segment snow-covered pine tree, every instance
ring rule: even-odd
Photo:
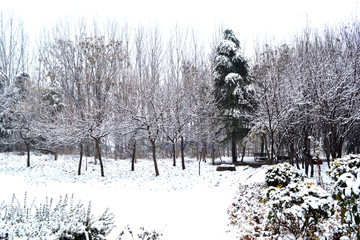
[[[231,140],[232,150],[232,158],[233,162],[237,162],[236,146],[236,142],[247,134],[248,130],[247,125],[249,117],[248,118],[248,113],[252,112],[256,104],[253,89],[251,85],[251,81],[248,75],[248,64],[241,54],[240,45],[239,41],[230,29],[224,30],[224,38],[217,47],[214,59],[214,67],[213,71],[215,88],[214,95],[220,110],[222,111],[227,134],[227,140]]]

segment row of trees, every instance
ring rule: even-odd
[[[3,103],[1,121],[2,142],[8,144],[24,144],[28,153],[28,166],[30,166],[30,146],[56,152],[74,146],[80,151],[79,170],[80,175],[83,152],[90,146],[94,146],[95,155],[99,161],[101,176],[105,175],[101,147],[107,145],[113,146],[116,151],[128,152],[132,159],[132,171],[134,167],[135,155],[139,146],[151,149],[156,176],[159,175],[156,158],[157,146],[165,143],[172,146],[173,165],[176,165],[175,150],[177,142],[180,141],[181,165],[185,170],[184,149],[189,144],[205,155],[207,143],[216,144],[220,124],[215,124],[219,117],[217,108],[212,94],[211,63],[197,42],[195,34],[182,32],[177,26],[166,42],[156,27],[139,27],[133,31],[112,23],[102,31],[96,27],[90,30],[84,24],[74,30],[67,25],[57,27],[53,33],[45,35],[40,45],[35,75],[31,77],[26,74],[16,77],[14,82],[4,82],[1,93]]]
[[[250,65],[241,54],[240,43],[231,30],[225,30],[223,39],[215,38],[209,55],[194,33],[175,26],[167,38],[154,26],[132,28],[126,25],[121,26],[113,22],[100,29],[96,24],[91,28],[81,22],[73,29],[70,24],[59,25],[42,36],[37,52],[35,64],[28,64],[27,43],[21,24],[14,26],[11,20],[1,22],[0,131],[1,147],[22,144],[28,152],[28,166],[30,166],[30,146],[55,151],[72,148],[80,152],[79,169],[81,175],[82,155],[93,150],[100,164],[101,175],[105,176],[101,148],[112,147],[116,156],[126,153],[132,158],[132,171],[137,153],[141,150],[150,151],[154,163],[155,175],[159,175],[156,159],[159,147],[166,143],[171,149],[174,167],[176,163],[176,146],[180,144],[181,166],[185,169],[184,150],[189,145],[204,160],[210,145],[211,155],[214,161],[216,146],[222,143],[231,143],[233,162],[238,160],[236,145],[241,142],[252,141],[254,136],[262,138],[262,151],[267,152],[271,164],[278,155],[286,155],[298,161],[302,160],[307,170],[312,164],[311,155],[322,150],[329,159],[341,156],[345,145],[347,151],[354,152],[359,151],[359,83],[359,23],[324,29],[323,33],[307,28],[290,43],[279,46],[267,45],[258,48]]]
[[[291,158],[298,160],[305,159],[306,172],[308,172],[308,166],[312,166],[311,155],[323,151],[327,159],[341,157],[344,152],[359,152],[360,94],[360,26],[357,21],[352,24],[339,26],[334,28],[328,27],[322,32],[309,28],[294,38],[291,44],[276,46],[265,45],[262,50],[257,50],[252,70],[252,74],[256,82],[256,90],[259,106],[254,118],[254,125],[253,132],[263,137],[263,139],[269,141],[266,149],[272,163],[274,156],[289,153]],[[311,146],[316,149],[313,152]],[[313,174],[313,167],[310,172]]]

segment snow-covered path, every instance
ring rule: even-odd
[[[216,172],[215,167],[206,163],[202,164],[202,175],[198,176],[198,163],[194,160],[187,160],[187,169],[183,171],[178,167],[172,167],[170,160],[159,160],[160,176],[154,178],[152,162],[143,159],[137,162],[135,172],[129,172],[129,161],[116,161],[106,158],[105,165],[105,178],[100,178],[98,166],[89,165],[88,170],[81,176],[76,175],[77,156],[63,156],[56,162],[51,160],[52,156],[32,156],[33,167],[29,169],[25,167],[25,156],[19,156],[12,154],[0,154],[0,180],[3,192],[0,199],[9,202],[14,192],[20,201],[27,191],[29,201],[35,198],[38,203],[44,202],[46,196],[51,197],[56,201],[62,195],[75,193],[75,199],[87,204],[91,200],[94,213],[99,215],[108,207],[115,215],[116,227],[107,239],[115,239],[128,224],[133,230],[143,226],[148,230],[156,230],[162,233],[161,240],[194,239],[220,240],[235,239],[233,231],[229,231],[227,210],[236,192],[239,183],[247,181],[263,181],[264,168],[256,169],[245,167],[237,167],[237,172]]]

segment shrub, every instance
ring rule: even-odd
[[[141,240],[156,240],[160,239],[161,235],[161,234],[155,231],[156,230],[150,231],[149,231],[144,228],[142,226],[136,234],[128,225],[119,235],[117,239],[118,240],[132,240],[136,239]],[[134,237],[135,235],[135,239]]]
[[[267,186],[271,186],[275,187],[280,186],[284,187],[288,185],[289,183],[294,182],[302,181],[304,180],[304,176],[302,172],[294,167],[288,163],[281,163],[272,166],[268,168],[265,177],[265,181],[267,185]]]
[[[61,196],[59,202],[52,208],[53,200],[46,199],[46,203],[36,206],[33,201],[29,207],[27,204],[27,198],[25,193],[25,199],[22,207],[14,194],[10,205],[3,202],[0,208],[0,234],[7,235],[11,239],[17,238],[38,239],[59,239],[63,240],[78,239],[93,239],[91,240],[103,239],[111,231],[114,226],[113,221],[113,215],[106,210],[102,215],[95,217],[91,214],[91,202],[86,209],[81,203],[74,204],[74,199],[72,195],[69,199],[67,195],[63,198]]]
[[[311,239],[321,234],[323,230],[319,228],[318,224],[322,222],[331,216],[331,212],[333,208],[330,194],[318,187],[313,186],[310,182],[289,183],[286,187],[270,187],[267,192],[265,200],[270,209],[268,218],[270,223],[272,224],[272,228],[273,234],[292,234],[297,239]]]
[[[348,155],[344,157],[336,159],[332,162],[330,167],[327,171],[327,174],[335,181],[334,186],[335,199],[337,200],[338,206],[341,210],[341,224],[345,225],[345,234],[349,236],[352,239],[360,239],[360,171],[360,155]]]
[[[233,200],[231,205],[228,209],[229,219],[232,226],[236,227],[238,234],[238,239],[245,240],[257,239],[271,236],[271,233],[267,227],[267,221],[266,217],[268,213],[266,206],[262,202],[265,196],[264,187],[264,183],[251,183],[253,184],[244,185],[240,184],[239,190]]]

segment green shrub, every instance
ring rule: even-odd
[[[274,235],[279,234],[292,234],[297,239],[311,239],[320,235],[323,230],[318,227],[320,223],[324,221],[331,216],[332,210],[333,208],[330,194],[319,187],[314,186],[311,182],[301,182],[291,183],[284,187],[270,187],[267,192],[265,201],[270,209],[268,218],[270,223],[272,224],[272,230]]]
[[[327,171],[327,174],[335,181],[334,186],[335,199],[337,200],[337,204],[341,211],[341,224],[345,226],[345,234],[352,239],[360,239],[360,171],[360,155],[348,155],[344,157],[336,159],[332,162],[330,167]]]
[[[265,181],[268,187],[272,186],[275,187],[280,186],[284,187],[288,185],[289,183],[294,182],[302,181],[304,180],[304,176],[302,172],[288,163],[281,163],[272,166],[268,168],[265,177]]]

